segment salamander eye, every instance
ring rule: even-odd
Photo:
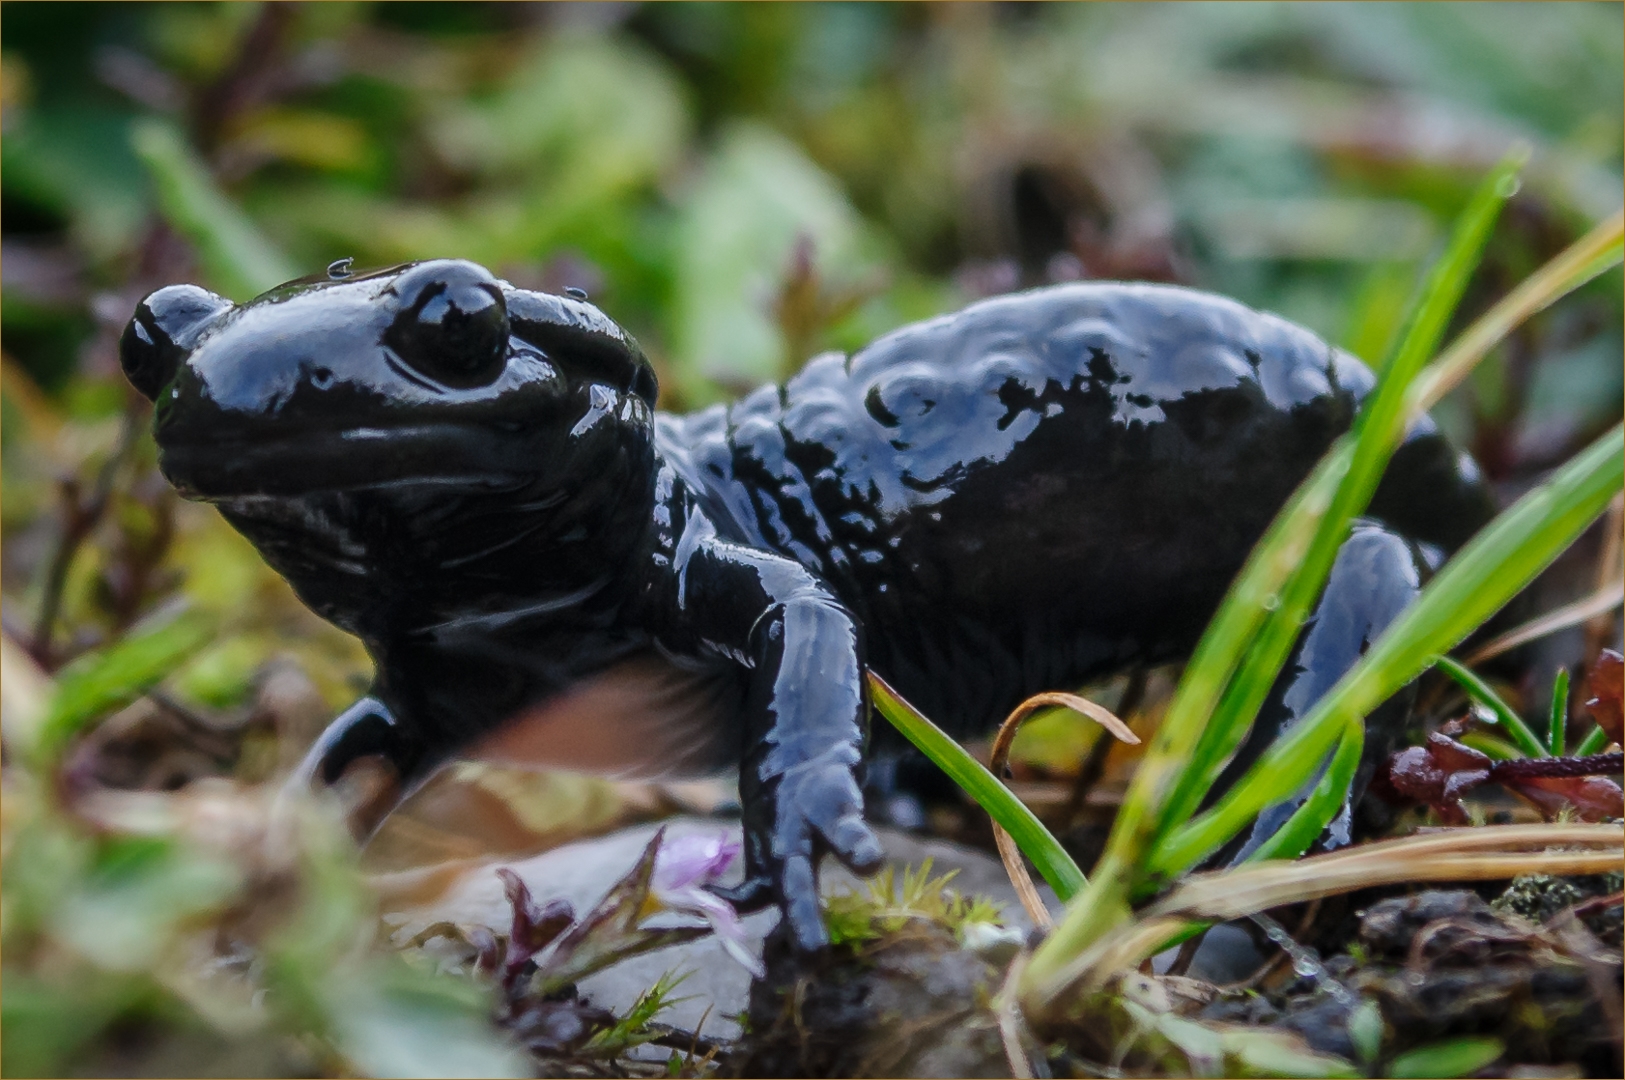
[[[488,385],[500,375],[505,363],[509,334],[508,314],[500,288],[484,271],[470,263],[448,261],[423,264],[406,273],[397,284],[397,291],[410,301],[385,332],[384,340],[409,366],[445,385],[464,389]]]
[[[121,337],[119,349],[121,365],[132,385],[150,400],[168,383],[202,331],[219,315],[233,306],[228,300],[194,285],[177,285],[159,289],[141,301]]]

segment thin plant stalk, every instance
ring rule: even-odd
[[[905,700],[879,676],[871,671],[867,676],[872,700],[877,710],[1009,832],[1061,900],[1069,900],[1088,884],[1085,876],[1055,838],[1036,817],[1009,789],[950,737]]]
[[[1619,607],[1625,600],[1625,580],[1617,580],[1603,585],[1590,595],[1555,609],[1510,630],[1485,643],[1467,656],[1462,663],[1470,667],[1524,644],[1591,619]]]
[[[1141,741],[1124,722],[1107,709],[1078,695],[1061,692],[1044,692],[1028,698],[1009,714],[998,730],[989,753],[988,770],[996,778],[1004,775],[1009,753],[1016,735],[1024,724],[1041,710],[1056,706],[1067,709],[1094,720],[1119,741],[1136,745]],[[1022,853],[1014,837],[995,819],[992,824],[996,845],[1008,876],[1027,914],[1037,928],[1048,931],[1053,925],[1053,919],[1039,896],[1022,860]]]
[[[1625,251],[1625,211],[1617,212],[1594,227],[1588,233],[1528,277],[1461,334],[1417,379],[1407,395],[1411,415],[1418,415],[1435,405],[1470,372],[1484,356],[1522,322],[1621,262]]]
[[[1364,747],[1365,727],[1363,720],[1356,718],[1347,723],[1331,762],[1308,799],[1293,813],[1286,823],[1248,856],[1247,862],[1297,858],[1307,851],[1344,804],[1360,762]]]
[[[1564,756],[1566,744],[1566,728],[1569,693],[1569,674],[1566,668],[1560,667],[1555,675],[1549,713],[1547,747],[1552,756],[1559,757]]]
[[[1609,741],[1605,730],[1599,724],[1576,746],[1574,756],[1580,757],[1589,756],[1601,752],[1607,745]]]

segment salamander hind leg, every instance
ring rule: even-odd
[[[1357,661],[1405,607],[1415,599],[1430,568],[1419,546],[1385,526],[1361,520],[1338,552],[1321,599],[1263,707],[1249,736],[1207,796],[1210,803],[1227,791],[1272,743],[1306,716],[1313,707]],[[1350,843],[1353,811],[1377,765],[1390,754],[1405,726],[1414,700],[1414,689],[1408,686],[1367,717],[1366,741],[1349,799],[1318,841],[1319,848],[1336,848]],[[1248,857],[1286,822],[1318,783],[1318,775],[1290,798],[1263,811],[1252,826],[1223,849],[1215,861],[1234,864]]]

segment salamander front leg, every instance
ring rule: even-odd
[[[371,696],[362,698],[333,721],[312,746],[283,787],[282,798],[295,797],[315,789],[337,789],[342,799],[345,819],[357,840],[365,840],[420,780],[423,753],[385,703]]]
[[[745,883],[723,894],[746,910],[778,901],[797,945],[809,950],[828,943],[817,886],[817,863],[827,851],[861,875],[879,868],[883,850],[864,819],[860,775],[867,716],[859,626],[822,582],[792,560],[717,539],[703,519],[690,523],[692,548],[679,565],[677,600],[686,631],[743,662],[749,673],[740,776],[747,861]]]
[[[1415,544],[1383,526],[1361,519],[1338,552],[1322,598],[1264,706],[1249,737],[1214,786],[1210,799],[1227,790],[1270,744],[1301,720],[1417,595],[1428,568]],[[1368,716],[1363,755],[1348,801],[1317,843],[1322,848],[1337,848],[1351,842],[1353,805],[1362,795],[1375,767],[1391,752],[1408,719],[1415,689],[1407,687]],[[1314,787],[1316,776],[1295,796],[1262,812],[1251,829],[1221,851],[1218,862],[1233,863],[1245,858],[1285,823]]]

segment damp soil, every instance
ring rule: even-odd
[[[1291,1033],[1309,1050],[1344,1058],[1367,1075],[1383,1075],[1398,1055],[1455,1039],[1492,1036],[1506,1047],[1500,1058],[1473,1075],[1621,1075],[1621,876],[1558,879],[1537,875],[1472,889],[1366,892],[1310,913],[1276,912],[1311,960],[1266,954],[1256,977],[1228,987],[1181,979],[1174,1009],[1190,1019],[1220,1027],[1239,1025]],[[726,1076],[1010,1076],[991,1001],[1004,979],[1003,964],[960,948],[951,932],[922,925],[854,947],[841,946],[812,957],[798,955],[781,940],[769,940],[767,977],[754,985],[741,1039],[721,1063]],[[1102,1030],[1121,1040],[1113,1022],[1084,1015],[1069,1029],[1043,1033],[1049,1045],[1039,1054],[1051,1075],[1166,1075],[1169,1065],[1119,1045],[1114,1065],[1102,1060]],[[1351,1014],[1373,1002],[1383,1023],[1376,1055],[1350,1035]]]

